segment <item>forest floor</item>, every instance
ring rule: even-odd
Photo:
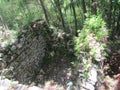
[[[71,63],[71,61],[69,60],[64,60],[67,58],[57,58],[59,59],[54,62],[47,64],[43,64],[42,69],[41,69],[39,74],[37,75],[36,80],[38,84],[39,82],[38,86],[41,86],[42,84],[42,87],[45,87],[47,80],[48,82],[51,86],[51,87],[62,86],[62,89],[59,90],[64,90],[67,86],[67,82],[68,84],[71,80],[72,79],[74,78],[75,80],[75,76],[73,74],[74,69],[75,69]],[[53,90],[55,89],[50,89]]]
[[[112,77],[112,76],[120,73],[120,39],[117,40],[113,41],[115,42],[109,42],[108,45],[109,50],[108,55],[105,61],[104,60],[104,64],[105,74],[106,74]]]
[[[43,88],[40,90],[67,90],[67,84],[71,82],[73,82],[74,89],[72,90],[77,90],[76,87],[76,83],[75,85],[78,76],[76,72],[75,74],[76,68],[72,66],[74,65],[72,65],[70,60],[65,60],[68,58],[63,57],[59,58],[54,62],[47,64],[43,64],[43,66],[41,68],[39,73],[34,81],[36,81],[32,83],[28,86],[24,86],[23,84],[22,88],[26,88],[32,86],[37,86]],[[108,52],[108,56],[104,62],[104,73],[106,77],[105,76],[105,80],[109,85],[108,85],[110,88],[114,85],[110,85],[116,83],[115,82],[115,79],[118,74],[120,74],[120,42],[109,42],[108,45],[109,50],[107,50]],[[108,89],[99,89],[102,90],[108,90]],[[25,89],[19,89],[20,90],[27,90]],[[14,89],[10,89],[10,90],[14,90]],[[113,90],[114,89],[110,89],[109,90]],[[17,86],[21,86],[19,85],[17,85]],[[15,90],[19,90],[17,89],[15,89]],[[115,89],[118,90],[120,89]],[[7,79],[6,81],[8,81]],[[16,82],[13,84],[15,84]]]
[[[50,60],[51,63],[43,63],[39,73],[38,73],[36,78],[35,78],[34,82],[29,85],[31,86],[35,86],[33,85],[40,86],[42,88],[48,88],[44,90],[55,90],[59,87],[60,89],[58,90],[66,90],[67,86],[68,83],[73,82],[73,84],[76,88],[76,84],[75,84],[78,78],[77,79],[78,75],[76,72],[77,71],[78,71],[76,67],[73,67],[72,63],[71,65],[71,61],[76,59],[75,57],[70,60],[69,59],[71,58],[67,58],[66,56],[59,55],[59,57],[55,59],[57,60],[51,62]],[[120,39],[118,39],[113,41],[109,41],[108,40],[107,47],[108,56],[107,56],[105,61],[104,62],[104,68],[103,66],[104,73],[106,77],[108,76],[110,77],[107,81],[111,79],[115,80],[114,79],[114,76],[118,74],[120,74]],[[109,82],[111,83],[114,81]],[[76,90],[75,88],[74,90]]]
[[[77,81],[74,79],[78,79],[75,77],[78,77],[76,73],[73,71],[76,71],[76,68],[74,68],[69,60],[63,60],[66,58],[57,58],[59,59],[55,62],[52,62],[52,63],[48,65],[44,64],[43,65],[39,75],[37,76],[42,78],[36,78],[36,79],[40,85],[45,86],[45,81],[52,81],[50,82],[49,82],[51,86],[49,87],[55,87],[57,85],[63,86],[64,89],[61,90],[63,90],[67,87],[67,83]],[[119,42],[120,40],[119,39],[112,42],[108,42],[108,46],[107,50],[108,52],[108,56],[107,56],[105,61],[104,62],[104,66],[103,68],[105,76],[105,81],[107,77],[109,84],[113,83],[114,81],[114,76],[120,74],[120,42]],[[112,87],[111,85],[108,86]],[[74,90],[76,90],[75,88]]]

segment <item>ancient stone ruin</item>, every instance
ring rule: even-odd
[[[45,55],[45,51],[46,45],[45,38],[42,37],[46,34],[42,32],[47,32],[48,28],[46,22],[42,20],[38,20],[34,22],[33,22],[28,25],[27,25],[22,29],[20,29],[16,39],[12,44],[8,45],[1,45],[0,50],[0,56],[1,68],[7,68],[8,70],[8,76],[14,77],[14,78],[22,83],[29,83],[33,81],[31,80],[34,80],[37,73],[38,73],[41,66],[42,60],[43,62],[43,58]],[[12,68],[12,69],[10,72],[9,69]],[[9,40],[9,37],[8,38]]]

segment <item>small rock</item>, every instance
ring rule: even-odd
[[[3,57],[3,53],[0,53],[0,57]]]
[[[8,90],[6,87],[0,86],[0,90]]]
[[[120,54],[120,50],[116,51]]]
[[[6,87],[10,87],[11,83],[11,81],[7,79],[4,79],[2,83],[2,85]]]
[[[88,74],[89,75],[89,79],[91,84],[95,85],[95,84],[97,81],[97,70],[94,68],[92,68]]]
[[[68,84],[67,82],[67,89],[65,90],[72,90],[73,88],[73,82],[69,82]]]
[[[20,48],[22,47],[22,44],[17,44],[17,47]]]
[[[86,89],[84,90],[95,90],[95,87],[91,84],[87,82],[83,84],[82,83],[82,87]]]
[[[12,85],[16,86],[16,84],[17,86],[19,82],[18,81],[14,81],[13,83],[12,81]]]
[[[11,48],[11,51],[15,50],[16,48],[17,47],[13,45]]]
[[[2,42],[1,45],[2,49],[3,48],[6,46],[6,42]]]
[[[36,86],[31,86],[33,87],[30,87],[26,90],[43,90],[43,89]]]

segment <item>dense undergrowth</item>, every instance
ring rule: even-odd
[[[75,47],[76,55],[78,59],[82,64],[83,62],[83,66],[85,70],[84,71],[85,76],[91,67],[92,67],[92,63],[96,61],[100,63],[101,62],[104,60],[107,54],[105,51],[107,38],[108,36],[108,31],[106,27],[105,23],[102,19],[101,16],[97,16],[93,15],[94,16],[89,16],[86,20],[84,26],[82,30],[79,30],[78,35],[78,37],[75,37],[75,44],[76,42]]]
[[[83,71],[82,73],[83,77],[87,78],[88,76],[89,71],[93,64],[97,64],[97,62],[100,63],[102,62],[103,63],[103,61],[107,55],[106,51],[107,43],[108,31],[105,25],[105,23],[100,16],[91,16],[86,19],[84,26],[82,30],[79,30],[78,35],[79,36],[75,37],[70,34],[65,33],[65,32],[60,29],[54,27],[49,29],[51,31],[47,32],[44,32],[44,34],[47,34],[45,38],[46,38],[47,41],[46,56],[44,59],[43,66],[42,64],[41,70],[43,70],[44,74],[39,73],[36,75],[43,75],[41,80],[49,80],[53,79],[53,80],[62,84],[63,85],[67,84],[70,81],[77,82],[75,79],[74,75],[76,75],[75,72],[76,71],[72,72],[70,71],[75,70],[77,71],[77,69],[74,69],[79,65],[77,64],[82,63],[83,69],[82,67]],[[11,30],[9,31],[8,29],[8,32],[6,31],[1,38],[2,42],[1,44],[4,44],[4,42],[8,42],[6,44],[10,45],[12,41],[15,40],[16,35],[17,37],[17,32]],[[63,75],[65,76],[61,77],[60,73],[59,74],[60,76],[57,76],[53,75],[57,72],[58,74],[58,72],[64,73]],[[40,83],[41,81],[38,80],[39,77],[36,77],[35,81],[36,83]],[[66,74],[68,73],[71,72],[71,75],[67,77],[69,78],[67,79],[64,78],[66,78]],[[62,65],[63,64],[70,65],[68,66],[64,66],[64,68]],[[100,64],[101,68],[100,66],[101,69],[105,67],[102,66],[103,64]],[[6,38],[6,34],[8,36],[10,36],[7,38]],[[11,34],[10,34],[11,32],[15,32]],[[107,71],[104,73],[108,72],[109,74],[109,71]],[[93,23],[90,22],[92,21]],[[61,68],[61,67],[62,67],[62,71]],[[62,81],[63,78],[64,80]],[[5,37],[6,39],[5,41]],[[101,24],[98,24],[99,23]],[[67,71],[64,71],[65,70]],[[54,73],[51,73],[52,72]],[[49,76],[50,75],[52,76]],[[59,78],[60,77],[62,78]],[[65,80],[67,81],[64,81]]]
[[[18,0],[14,1],[10,0],[0,0],[0,48],[3,48],[4,46],[13,44],[18,37],[18,33],[21,32],[22,29],[26,27],[39,27],[37,28],[41,27],[33,24],[42,20],[41,18],[42,18],[46,19],[47,25],[50,27],[46,29],[48,30],[43,30],[44,39],[46,40],[45,56],[41,66],[38,71],[41,71],[36,74],[36,75],[34,80],[37,84],[42,82],[42,84],[45,84],[45,81],[49,80],[53,80],[58,83],[65,86],[68,82],[73,81],[75,86],[77,82],[77,79],[79,79],[77,71],[83,70],[82,71],[82,75],[84,78],[88,78],[89,70],[95,65],[100,68],[97,70],[97,72],[102,72],[102,81],[104,77],[104,75],[109,75],[112,77],[116,74],[120,73],[119,66],[120,68],[119,59],[120,58],[119,49],[120,42],[119,35],[119,23],[120,25],[119,18],[120,20],[119,14],[120,12],[118,7],[120,3],[119,1],[115,1],[111,0],[110,4],[108,0],[103,0],[106,2],[91,0],[95,2],[93,2],[85,1],[86,6],[86,10],[85,12],[84,2],[71,0],[71,1],[67,0],[63,1],[55,0],[46,1],[42,0],[46,3],[45,9],[40,5],[42,5],[39,1],[39,0],[34,1]],[[82,64],[82,68],[78,68],[79,64]],[[112,5],[113,3],[113,8],[108,5]],[[44,14],[46,10],[47,15],[44,15]],[[48,21],[46,17],[48,17]],[[4,77],[4,74],[0,74],[3,75]],[[110,39],[112,38],[113,40]],[[1,71],[2,73],[2,68]]]

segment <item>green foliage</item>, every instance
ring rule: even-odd
[[[99,40],[102,38],[102,37],[107,35],[108,33],[106,29],[105,23],[102,18],[101,15],[96,15],[98,16],[93,15],[89,17],[88,17],[85,22],[85,28],[87,31],[88,32],[93,33],[91,34],[96,35],[98,41]]]
[[[87,78],[88,76],[88,71],[85,71],[82,73],[83,77]]]
[[[74,38],[76,45],[75,43],[75,48],[74,48],[76,52],[76,56],[78,57],[78,61],[79,59],[81,63],[82,62],[84,67],[84,71],[83,73],[86,78],[87,72],[87,70],[88,72],[92,64],[92,61],[95,60],[99,61],[103,59],[106,54],[104,50],[104,49],[106,46],[105,41],[102,40],[104,36],[107,40],[108,34],[108,30],[106,28],[105,23],[101,17],[99,14],[99,16],[91,15],[87,18],[86,18],[83,29],[81,30],[79,30],[78,35],[79,36]]]
[[[34,5],[37,3],[33,2],[33,4],[30,4],[26,1],[24,0],[20,1],[22,0],[17,0],[13,1],[13,0],[6,1],[2,0],[4,1],[1,0],[0,7],[0,14],[3,18],[3,19],[7,25],[8,25],[10,29],[19,29],[17,28],[22,27],[24,26],[33,20],[38,18],[42,15],[38,15],[40,14],[39,9],[36,9],[40,7],[37,5],[38,6]]]
[[[4,35],[1,35],[0,40],[0,45],[4,47],[5,46],[6,47],[8,45],[13,44],[11,43],[15,42],[16,39],[18,35],[18,31],[16,30],[4,30],[6,31],[2,34]]]
[[[0,37],[0,46],[9,45],[13,42],[14,42],[16,37],[17,37],[18,31],[18,30],[26,25],[30,24],[29,23],[38,19],[46,19],[47,22],[46,16],[47,15],[49,23],[52,28],[52,30],[47,32],[46,30],[42,30],[45,31],[45,38],[47,38],[47,42],[46,42],[48,46],[46,53],[46,58],[49,60],[44,60],[46,64],[48,64],[52,63],[57,60],[70,60],[71,63],[74,67],[77,66],[78,62],[82,63],[84,69],[83,76],[86,77],[88,76],[88,72],[91,67],[93,59],[99,61],[105,57],[103,56],[107,56],[107,53],[105,52],[106,42],[105,42],[108,36],[108,31],[106,25],[107,23],[108,28],[110,28],[113,35],[118,32],[118,36],[120,33],[119,29],[120,23],[119,24],[120,18],[120,16],[119,18],[120,12],[120,0],[68,0],[42,0],[44,1],[44,5],[39,2],[39,0],[0,0],[0,27],[1,26],[7,25],[9,30],[5,30],[5,34],[4,35]],[[62,24],[64,21],[65,27],[63,31]],[[77,58],[77,63],[75,60],[74,52],[75,50],[75,54]],[[46,11],[42,9],[42,5],[45,6]],[[74,40],[70,39],[76,34]],[[120,43],[119,41],[117,41],[113,43]],[[64,20],[62,20],[61,16],[62,15]],[[75,47],[73,42],[73,41],[75,41]],[[44,12],[47,12],[45,16]],[[115,33],[113,32],[112,31],[115,31]],[[1,20],[2,17],[3,20]],[[80,30],[77,29],[79,28]]]
[[[75,37],[76,44],[75,49],[77,51],[81,50],[85,50],[89,49],[88,43],[89,44],[90,43],[89,40],[90,37],[88,36],[92,35],[95,39],[96,40],[100,42],[101,41],[103,36],[106,36],[107,39],[108,31],[106,29],[105,23],[102,19],[101,16],[97,16],[93,15],[89,17],[88,17],[85,22],[84,24],[84,28],[83,29],[78,31],[78,37]],[[94,51],[93,49],[92,51]]]
[[[4,0],[0,0],[0,14],[3,18],[5,22],[10,28],[11,29],[16,29],[16,28],[25,26],[25,25],[34,20],[40,18],[45,18],[42,8],[40,3],[37,2],[40,0]],[[75,29],[75,28],[76,27],[80,29],[84,26],[83,25],[85,18],[83,11],[83,0],[58,0],[45,0],[44,2],[46,10],[47,15],[51,25],[61,28],[61,20],[58,8],[57,7],[56,3],[60,3],[60,8],[65,20],[64,21],[65,25],[67,28],[67,32],[76,32]],[[107,19],[105,18],[108,25],[109,26],[114,27],[111,29],[116,29],[117,32],[117,26],[119,26],[118,20],[119,22],[119,7],[120,1],[118,0],[110,0],[113,2],[110,4],[109,0],[100,1],[94,0],[93,4],[91,1],[84,0],[85,5],[87,13],[87,14],[91,14],[93,10],[92,10],[93,8],[90,6],[94,5],[94,9],[96,8],[97,12],[106,17],[108,17]],[[101,21],[101,16],[97,15],[100,17],[94,18],[97,16],[90,16],[86,21],[86,25],[89,24],[89,27],[87,28],[92,28],[94,32],[95,32],[99,31],[95,29],[98,27],[104,24],[106,24],[105,23]],[[98,32],[97,38],[100,39],[101,34],[103,34],[102,32]],[[76,16],[74,14],[72,7],[74,7],[75,8]],[[77,25],[75,26],[75,18],[75,16],[77,20],[76,21]],[[97,19],[98,22],[99,20],[99,23],[95,23]],[[110,8],[111,6],[109,5],[113,5],[112,6],[111,11]],[[91,26],[91,25],[94,27],[93,29]],[[97,5],[95,4],[98,3]],[[90,18],[93,17],[92,19]],[[110,19],[112,20],[109,20]],[[114,25],[111,25],[112,24]]]

